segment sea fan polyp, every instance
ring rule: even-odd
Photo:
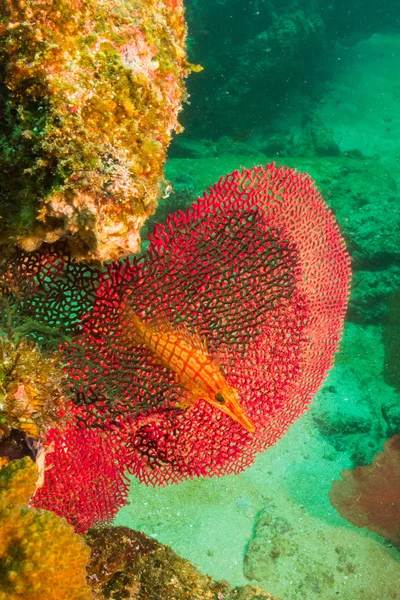
[[[148,255],[143,259],[112,263],[100,279],[93,308],[82,320],[84,334],[74,345],[65,348],[76,403],[86,406],[93,424],[103,428],[117,421],[121,425],[121,443],[135,448],[126,467],[141,480],[155,484],[201,475],[220,475],[241,470],[252,463],[256,454],[276,442],[309,404],[331,366],[342,328],[348,298],[350,274],[349,259],[335,219],[309,177],[286,168],[269,165],[231,174],[223,178],[188,210],[169,216],[166,226],[158,225],[152,236]],[[167,322],[172,330],[183,327],[206,342],[211,357],[221,368],[229,385],[238,390],[241,406],[255,425],[255,432],[251,434],[231,418],[200,398],[184,409],[186,394],[175,373],[166,367],[145,344],[129,345],[121,334],[129,325],[121,317],[127,297],[131,308],[144,323]],[[137,425],[124,427],[127,417]],[[97,401],[87,401],[93,393]]]
[[[49,455],[50,471],[34,503],[63,514],[82,531],[93,524],[93,515],[109,520],[126,499],[127,489],[121,474],[126,470],[148,484],[164,484],[198,476],[215,476],[239,472],[252,464],[257,454],[274,444],[309,405],[331,366],[342,331],[349,292],[350,262],[337,223],[309,176],[273,164],[226,175],[188,210],[170,215],[165,226],[156,226],[147,256],[113,262],[95,274],[89,270],[84,280],[92,284],[93,304],[79,322],[80,334],[62,348],[69,375],[69,392],[78,421],[63,433],[51,433],[52,451]],[[235,391],[242,410],[254,426],[247,428],[200,396],[190,395],[178,376],[143,339],[136,339],[126,315],[127,305],[145,327],[156,330],[162,322],[171,332],[182,332],[201,343],[227,383]],[[71,447],[71,441],[85,445],[90,436],[93,458],[112,440],[112,449],[107,450],[107,469],[93,465],[82,474],[77,450]],[[102,493],[91,495],[88,502],[75,489],[90,478]],[[116,485],[105,497],[111,472]],[[69,493],[80,504],[66,500]],[[94,509],[97,497],[101,506]],[[73,275],[68,284],[74,288]]]

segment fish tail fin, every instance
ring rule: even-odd
[[[143,322],[126,300],[124,300],[121,305],[121,312],[120,327],[121,325],[120,341],[124,344],[130,346],[135,345],[139,345],[143,343],[143,332],[145,326]]]

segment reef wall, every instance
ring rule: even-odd
[[[0,173],[0,244],[18,243],[26,250],[36,249],[43,243],[66,238],[76,256],[103,260],[116,258],[123,254],[137,252],[140,244],[139,230],[148,216],[154,212],[157,198],[162,194],[163,167],[172,132],[180,129],[177,119],[185,93],[183,81],[190,71],[185,52],[186,31],[182,0],[113,0],[65,1],[33,0],[17,3],[7,0],[0,0]]]

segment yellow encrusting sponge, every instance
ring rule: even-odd
[[[92,597],[90,588],[86,582],[86,566],[90,557],[90,551],[83,540],[64,519],[48,511],[31,509],[27,505],[35,488],[38,472],[35,464],[27,457],[21,460],[14,461],[0,470],[0,600],[88,600]]]

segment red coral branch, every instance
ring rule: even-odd
[[[46,460],[45,482],[43,487],[38,489],[31,503],[37,508],[44,508],[64,517],[75,527],[76,531],[83,534],[91,527],[97,524],[111,521],[121,506],[125,505],[129,489],[128,481],[125,475],[126,451],[112,433],[71,424],[63,432],[56,429],[49,430],[46,441],[49,450]]]
[[[92,464],[108,451],[110,480],[125,468],[144,482],[156,485],[196,476],[212,476],[241,471],[253,462],[256,454],[275,443],[308,406],[331,366],[342,328],[348,298],[350,273],[349,259],[335,220],[309,177],[289,169],[270,166],[227,175],[187,211],[170,215],[166,226],[156,226],[148,255],[144,258],[113,263],[98,276],[94,306],[81,321],[82,335],[63,349],[70,376],[70,393],[80,413],[85,429],[73,431],[78,446],[94,445]],[[127,348],[121,340],[122,307],[128,295],[133,310],[146,322],[158,317],[167,318],[173,328],[181,323],[207,341],[211,356],[218,361],[229,384],[238,390],[242,408],[255,425],[255,433],[249,433],[238,423],[200,399],[191,409],[181,410],[178,403],[183,393],[172,372],[159,364],[145,346]],[[41,502],[48,495],[50,504],[54,501],[57,476],[71,482],[75,476],[83,489],[93,474],[78,465],[81,450],[72,451],[75,467],[63,468],[63,453],[59,451],[40,494]],[[70,500],[64,499],[60,509],[66,516],[74,511],[86,512],[82,506],[65,506]],[[112,449],[104,447],[106,432],[112,432]],[[124,488],[121,482],[119,501],[123,502]],[[111,464],[119,452],[116,472]],[[66,493],[67,484],[62,483],[59,494]]]

